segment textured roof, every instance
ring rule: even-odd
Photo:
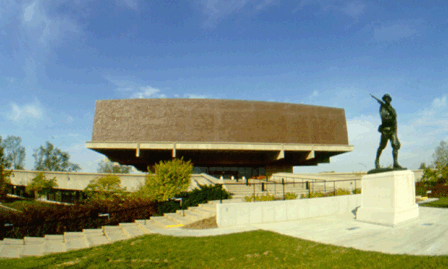
[[[348,139],[345,113],[343,109],[308,105],[254,101],[207,99],[123,99],[121,100],[101,100],[96,102],[95,114],[93,127],[92,142],[109,141],[170,141],[209,142],[249,142],[348,145]]]

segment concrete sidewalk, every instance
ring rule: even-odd
[[[420,215],[418,219],[409,222],[396,227],[391,227],[372,224],[356,221],[354,213],[350,213],[292,221],[250,225],[225,228],[206,229],[202,230],[180,229],[175,229],[155,231],[155,233],[166,235],[181,236],[210,236],[250,231],[260,229],[275,232],[281,234],[325,244],[329,244],[344,247],[350,247],[361,250],[368,251],[373,251],[391,254],[430,255],[448,255],[448,210],[444,209],[425,207],[420,207]]]
[[[294,237],[326,244],[353,248],[366,251],[373,251],[392,254],[427,255],[448,255],[448,210],[444,209],[424,207],[419,207],[420,215],[418,219],[409,222],[396,227],[390,227],[360,222],[355,219],[355,215],[351,213],[294,221],[279,223],[252,225],[252,226],[263,229]]]

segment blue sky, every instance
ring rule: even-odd
[[[376,129],[380,123],[378,103],[371,98],[369,92],[379,97],[386,93],[391,95],[398,114],[398,134],[402,145],[398,161],[406,167],[416,170],[421,162],[431,162],[434,151],[442,139],[448,142],[447,77],[448,1],[414,1],[312,0],[292,1],[270,0],[234,0],[166,1],[112,0],[106,1],[54,0],[38,1],[0,0],[0,134],[4,139],[9,135],[20,136],[26,149],[26,170],[34,167],[33,150],[49,141],[62,150],[70,152],[72,162],[78,163],[84,171],[96,172],[98,162],[105,157],[85,148],[85,142],[91,140],[95,100],[134,98],[212,98],[285,102],[345,108],[348,127],[349,143],[354,146],[354,151],[331,159],[331,163],[312,167],[297,167],[294,172],[336,171],[340,172],[363,171],[373,168],[374,159],[380,136]],[[392,163],[392,150],[389,144],[381,157],[381,163],[386,166]]]

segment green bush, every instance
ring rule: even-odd
[[[190,161],[186,162],[181,159],[175,159],[165,162],[162,161],[154,166],[154,174],[149,172],[145,180],[145,184],[136,194],[143,197],[148,197],[152,200],[165,201],[170,198],[174,197],[187,190],[190,184],[190,180],[193,167]]]
[[[98,228],[105,225],[116,225],[122,222],[131,222],[137,219],[147,219],[157,211],[157,203],[146,200],[131,197],[125,200],[117,198],[106,203],[98,200],[86,200],[82,202],[76,202],[74,206],[56,205],[52,206],[30,205],[23,209],[23,213],[11,212],[0,215],[0,225],[4,226],[5,223],[14,223],[14,229],[10,230],[0,229],[0,238],[22,238],[25,236],[34,236],[41,237],[47,234],[62,234],[67,231],[78,231],[89,228]],[[110,213],[110,219],[106,218],[98,218],[98,213]]]
[[[344,189],[336,189],[336,196],[344,195],[348,195],[352,193],[348,190]]]
[[[110,174],[110,175],[105,176],[92,180],[84,190],[85,195],[91,200],[107,201],[111,201],[117,198],[124,198],[127,196],[126,189],[121,187],[121,181],[118,176]]]
[[[292,200],[297,198],[299,196],[295,193],[293,193],[287,192],[289,193],[285,193],[285,200]]]
[[[353,194],[361,194],[361,188],[357,188],[353,190]]]
[[[257,201],[271,201],[275,200],[275,199],[274,195],[269,195],[271,194],[267,193],[263,195],[256,194],[258,195],[256,195],[246,196],[245,199],[246,202]]]
[[[309,198],[324,197],[325,195],[325,194],[319,191],[320,192],[312,192],[305,195],[306,194],[302,194],[301,197],[302,198]]]
[[[159,203],[159,207],[156,214],[159,215],[163,215],[163,213],[172,213],[176,211],[176,210],[185,209],[192,206],[196,206],[199,204],[206,203],[213,200],[221,200],[221,189],[219,185],[199,185],[199,189],[195,189],[189,192],[182,192],[174,198],[182,198],[182,206],[180,206],[180,201],[169,200],[169,201]],[[222,199],[230,199],[231,195],[224,189],[222,189]]]
[[[319,191],[317,192],[312,192],[309,194],[303,194],[302,193],[301,198],[310,198],[323,197],[327,197],[334,196],[335,195],[334,191],[332,192],[323,193]],[[342,189],[336,189],[336,196],[344,195],[348,195],[352,193],[348,190]]]
[[[419,196],[425,197],[427,196],[427,192],[428,188],[426,187],[420,186],[416,186],[416,195]]]
[[[34,198],[39,198],[43,196],[46,196],[50,191],[58,186],[56,182],[55,178],[51,179],[47,179],[44,173],[43,172],[39,172],[26,187],[26,192],[29,194],[34,194]]]

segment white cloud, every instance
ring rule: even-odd
[[[33,3],[26,7],[25,6],[24,13],[24,21],[26,22],[30,22],[33,18],[35,12],[36,2],[33,2]]]
[[[276,0],[265,0],[260,3],[256,5],[255,9],[258,10],[262,10],[271,5],[275,4],[276,2]]]
[[[65,121],[67,124],[71,124],[74,120],[74,118],[70,116],[67,116],[65,120]]]
[[[430,107],[421,110],[419,113],[422,117],[420,121],[426,122],[430,121],[428,117],[434,116],[436,113],[441,112],[445,110],[446,112],[447,108],[447,97],[445,94],[444,96],[436,98],[432,102]]]
[[[318,5],[323,12],[327,12],[332,11],[341,12],[350,17],[357,18],[362,14],[363,14],[367,6],[366,2],[363,0],[340,1],[334,0],[301,0],[298,6],[291,12],[295,13],[299,10],[302,10],[305,6],[312,5]]]
[[[366,7],[366,4],[362,1],[353,1],[346,3],[345,6],[340,7],[340,10],[347,15],[355,18],[360,16],[364,11]]]
[[[15,103],[11,103],[10,106],[11,106],[11,110],[8,114],[8,118],[13,121],[17,122],[22,120],[25,119],[31,118],[39,120],[43,117],[44,111],[43,107],[42,107],[37,99],[32,103],[26,104],[25,104],[21,106]]]
[[[422,22],[421,20],[401,20],[393,22],[385,23],[381,23],[378,25],[373,26],[373,37],[375,41],[380,42],[385,42],[398,41],[398,40],[410,37],[416,34],[423,29]]]
[[[22,12],[22,23],[25,28],[27,33],[31,40],[36,41],[45,46],[52,44],[57,44],[61,42],[61,40],[74,34],[80,32],[80,28],[77,23],[66,16],[51,16],[47,14],[45,6],[46,2],[36,0],[24,6]]]
[[[433,108],[437,108],[435,109],[442,108],[446,108],[447,104],[447,98],[448,97],[444,96],[441,98],[435,98],[432,104]]]
[[[274,4],[278,0],[233,0],[229,1],[225,0],[200,0],[199,3],[201,5],[203,13],[207,16],[207,20],[204,25],[206,27],[214,27],[216,23],[228,15],[240,12],[245,8],[251,12],[256,11],[261,11]]]
[[[128,8],[136,10],[138,9],[139,1],[137,0],[116,0],[116,4],[122,6],[124,6]]]
[[[184,97],[186,98],[197,99],[201,99],[208,98],[204,95],[190,94],[185,94]]]
[[[319,95],[319,92],[316,90],[314,90],[312,94],[313,97],[315,97]]]
[[[166,94],[160,94],[161,90],[154,88],[150,86],[143,86],[140,84],[131,80],[127,79],[113,78],[109,76],[104,76],[104,80],[105,79],[116,86],[116,91],[120,92],[124,95],[129,98],[166,98]]]
[[[160,90],[158,89],[153,88],[149,86],[144,86],[146,87],[141,87],[129,97],[132,98],[164,98],[167,97],[163,94],[159,94]]]

